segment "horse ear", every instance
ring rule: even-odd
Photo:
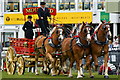
[[[81,32],[84,26],[84,24],[80,24],[82,25],[79,25],[79,32]]]
[[[110,21],[107,22],[110,23]]]
[[[92,25],[92,21],[91,23],[88,25]]]
[[[106,23],[102,20],[101,21],[102,23]]]
[[[83,25],[87,25],[84,23],[83,21]]]

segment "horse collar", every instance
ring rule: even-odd
[[[56,48],[60,48],[61,45],[60,44],[56,45],[53,43],[52,38],[53,37],[49,37],[48,39],[48,43],[51,47]]]
[[[106,41],[104,42],[99,41],[97,35],[98,34],[95,34],[94,39],[96,44],[100,45],[104,45],[109,43],[107,36],[106,37]]]
[[[76,44],[81,47],[86,48],[88,48],[90,44],[90,42],[87,43],[89,44],[82,44],[79,37],[75,37],[74,39],[76,40]]]

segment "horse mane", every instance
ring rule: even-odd
[[[72,34],[74,32],[77,27],[76,24],[72,29]]]
[[[98,31],[102,23],[101,23],[96,27],[94,32]]]
[[[82,23],[79,27],[79,33],[80,33],[83,27],[83,25]]]

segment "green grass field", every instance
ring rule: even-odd
[[[39,75],[36,75],[34,73],[31,73],[31,72],[25,72],[25,74],[24,75],[17,75],[17,73],[15,73],[14,75],[9,75],[5,71],[2,72],[2,78],[9,78],[10,79],[10,78],[26,78],[26,79],[29,78],[29,79],[31,78],[32,79],[34,78],[34,80],[36,79],[42,78],[42,80],[44,79],[49,79],[50,80],[50,79],[53,80],[53,79],[57,79],[58,80],[60,78],[60,80],[64,79],[64,80],[72,80],[72,79],[76,79],[77,76],[77,73],[73,73],[73,78],[68,78],[68,76],[65,76],[61,74],[61,75],[58,76],[50,76],[50,75],[46,75],[46,74],[41,73]],[[104,78],[103,78],[104,76],[103,75],[98,75],[98,73],[96,72],[93,73],[95,78],[93,80],[98,80],[99,78],[100,80],[104,80]],[[117,75],[111,75],[109,76],[111,79],[110,80],[118,80],[118,76]],[[85,73],[85,77],[83,79],[85,79],[85,80],[92,80],[89,78],[89,73]],[[17,79],[16,79],[17,80]],[[22,79],[23,80],[23,79]],[[40,80],[41,80],[41,79]]]

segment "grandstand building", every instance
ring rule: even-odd
[[[22,27],[25,21],[24,22],[23,9],[25,8],[36,7],[40,7],[40,3],[41,1],[45,1],[47,3],[46,6],[50,8],[55,8],[57,11],[57,16],[56,14],[55,19],[58,20],[54,22],[57,24],[75,24],[80,23],[84,21],[85,22],[93,22],[94,27],[98,25],[99,24],[101,20],[111,21],[111,31],[114,37],[118,35],[120,35],[120,16],[119,12],[114,12],[114,10],[112,14],[112,12],[108,13],[106,12],[109,12],[109,6],[107,5],[105,0],[0,0],[0,41],[5,42],[9,41],[8,40],[8,37],[20,38],[24,38],[24,33],[22,29]],[[37,15],[31,15],[36,18],[35,19],[33,19],[34,22],[37,18]],[[116,2],[119,3],[119,2],[120,1]],[[113,1],[115,0],[111,0]]]

